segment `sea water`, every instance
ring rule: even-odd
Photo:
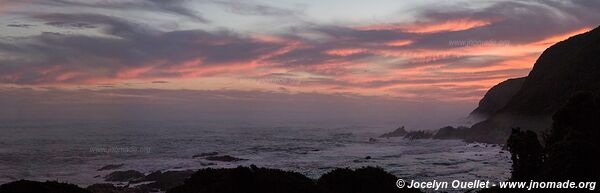
[[[378,166],[402,179],[422,181],[448,181],[457,180],[466,181],[479,180],[504,181],[510,176],[510,154],[497,145],[467,143],[457,140],[438,140],[432,139],[410,140],[400,138],[378,138],[378,136],[395,128],[389,125],[379,126],[375,124],[351,125],[285,124],[260,124],[183,122],[175,121],[146,121],[142,122],[122,121],[66,121],[24,122],[13,121],[0,123],[0,184],[20,179],[39,180],[56,180],[85,186],[91,184],[104,182],[103,177],[112,171],[97,171],[104,166],[114,164],[123,166],[117,170],[135,170],[147,173],[155,171],[196,169],[210,167],[216,168],[254,165],[265,167],[296,171],[313,178],[317,178],[324,173],[333,169],[342,167],[355,168],[366,166]],[[235,162],[210,161],[201,153],[219,154],[244,159]]]

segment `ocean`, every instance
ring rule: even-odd
[[[0,184],[20,179],[39,180],[56,180],[85,186],[91,184],[104,182],[103,177],[112,171],[97,171],[105,165],[124,165],[117,170],[136,170],[146,173],[156,171],[196,169],[208,167],[218,168],[254,165],[265,167],[296,171],[315,179],[326,172],[336,168],[356,168],[366,166],[378,166],[402,179],[424,181],[479,180],[504,181],[510,177],[510,153],[503,151],[500,146],[474,143],[466,143],[459,140],[437,140],[433,139],[411,140],[399,138],[377,138],[381,134],[394,130],[396,125],[330,125],[325,126],[317,124],[256,124],[221,122],[208,123],[176,121],[47,121],[41,122],[12,121],[0,123]],[[209,160],[200,154],[226,155],[243,160],[232,162]]]

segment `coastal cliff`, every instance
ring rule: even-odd
[[[477,109],[472,112],[476,114],[490,115],[486,119],[475,124],[465,131],[463,138],[469,141],[474,141],[492,143],[505,143],[513,128],[517,127],[540,132],[550,128],[552,121],[551,116],[575,94],[581,91],[600,91],[600,28],[596,28],[588,32],[574,36],[555,44],[544,51],[535,64],[528,77],[506,81],[492,88],[484,98]],[[521,80],[523,85],[511,96],[511,88],[516,88]],[[498,108],[505,100],[506,104]],[[491,98],[488,94],[496,96]]]

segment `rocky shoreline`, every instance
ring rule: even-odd
[[[335,169],[323,175],[317,179],[311,179],[297,172],[287,171],[276,169],[262,168],[252,165],[248,167],[240,166],[236,168],[207,168],[194,171],[190,170],[176,171],[155,172],[145,175],[133,170],[113,172],[106,176],[116,181],[123,182],[124,185],[117,185],[109,183],[94,184],[87,187],[81,187],[71,184],[53,181],[39,182],[35,181],[21,180],[0,185],[0,193],[111,193],[142,193],[161,192],[174,193],[233,192],[292,193],[325,193],[358,192],[373,192],[390,193],[395,192],[418,193],[423,191],[417,189],[397,188],[395,183],[398,178],[380,168],[372,167],[365,167],[357,169]]]

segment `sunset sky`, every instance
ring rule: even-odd
[[[157,102],[179,99],[180,92],[210,93],[211,97],[234,98],[241,100],[269,95],[300,97],[317,95],[321,97],[338,96],[419,102],[431,101],[469,104],[471,108],[490,87],[506,79],[526,76],[543,50],[554,43],[598,26],[600,22],[600,1],[492,1],[386,0],[361,1],[347,0],[196,0],[0,0],[0,92],[9,94],[15,98],[23,97],[14,93],[37,92],[28,96],[52,95],[56,101],[73,101],[73,91],[85,95],[121,97],[134,96]],[[101,101],[102,97],[82,97]]]

